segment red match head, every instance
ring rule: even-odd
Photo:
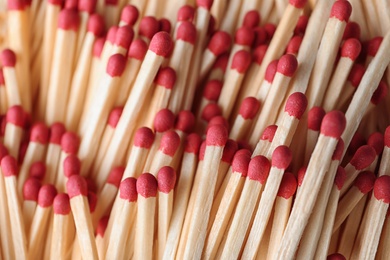
[[[390,202],[390,176],[385,175],[377,178],[374,184],[374,195],[376,199],[382,201],[387,204],[389,204]]]
[[[305,5],[307,2],[307,0],[289,0],[289,4],[299,9],[302,9]]]
[[[210,10],[212,6],[213,2],[213,0],[196,0],[196,5],[199,7],[206,8],[204,9]]]
[[[40,181],[35,178],[28,178],[24,184],[23,189],[23,196],[24,200],[29,201],[33,201],[37,202],[38,200],[38,194],[41,187],[41,185]]]
[[[160,192],[168,194],[170,192],[174,189],[176,182],[176,173],[174,169],[172,167],[168,166],[164,166],[158,171],[157,175],[158,189]]]
[[[120,198],[126,200],[130,202],[136,202],[137,200],[138,193],[137,192],[137,181],[135,178],[131,177],[129,177],[120,182],[119,189],[119,194]]]
[[[132,5],[126,5],[122,10],[120,20],[126,24],[132,26],[135,24],[138,19],[139,15],[139,12],[136,6]]]
[[[298,171],[297,176],[297,182],[298,186],[301,186],[303,182],[305,174],[306,174],[307,166],[305,166],[301,167]]]
[[[60,123],[55,123],[51,126],[50,131],[50,143],[60,145],[62,137],[66,131],[64,124]]]
[[[170,33],[172,28],[171,24],[169,20],[165,18],[162,18],[158,20],[160,29],[160,31],[164,31],[168,33]]]
[[[365,72],[365,68],[363,65],[359,64],[354,64],[350,72],[348,77],[348,81],[350,82],[353,87],[357,88],[360,83],[361,80]]]
[[[295,194],[297,187],[297,181],[295,177],[292,173],[288,172],[285,172],[283,175],[279,188],[277,195],[279,197],[281,197],[285,199],[289,199]]]
[[[140,39],[135,39],[130,45],[128,53],[128,57],[136,59],[140,61],[144,59],[145,56],[148,49],[148,46],[144,40]]]
[[[344,185],[346,178],[346,172],[344,168],[340,166],[339,165],[335,176],[334,183],[337,187],[338,190],[341,190]]]
[[[123,111],[123,107],[116,107],[110,112],[108,120],[108,126],[109,124],[112,128],[116,128],[117,125],[120,119],[121,115]]]
[[[38,194],[38,205],[43,208],[45,208],[49,207],[53,205],[53,201],[56,195],[57,195],[57,191],[53,184],[46,184],[41,187]]]
[[[17,162],[15,158],[9,155],[7,155],[2,158],[0,163],[2,172],[5,177],[15,176],[15,178],[18,174],[18,169]]]
[[[246,177],[248,173],[249,162],[251,161],[251,154],[249,150],[245,149],[240,149],[242,150],[237,151],[234,156],[232,162],[232,171],[237,173],[241,174],[242,177]]]
[[[172,39],[171,38],[169,34],[165,32],[157,32],[153,37],[149,46],[149,50],[153,52],[157,55],[159,56],[166,57],[170,55],[173,45]]]
[[[376,178],[374,173],[370,171],[364,171],[359,173],[354,182],[354,186],[355,186],[362,192],[360,193],[366,194],[372,190],[373,189]]]
[[[386,147],[390,147],[390,126],[388,126],[385,131],[384,136],[384,143]]]
[[[260,107],[260,102],[254,97],[246,97],[242,102],[239,111],[239,113],[242,117],[243,118],[247,120],[252,120],[256,115]]]
[[[321,129],[320,131],[323,135],[334,138],[340,138],[340,137],[344,130],[346,126],[346,120],[344,114],[340,111],[335,111],[337,110],[329,112],[325,115],[322,121],[321,125]]]
[[[209,146],[225,146],[226,143],[228,139],[228,132],[225,126],[221,125],[214,125],[208,129],[206,136],[206,145]]]
[[[98,57],[98,58],[100,57],[105,43],[105,38],[103,37],[99,37],[101,38],[96,39],[94,43],[92,53],[94,57]]]
[[[93,14],[89,17],[87,27],[87,31],[92,33],[96,36],[95,37],[103,36],[102,35],[104,31],[104,20],[102,16],[98,14]]]
[[[10,49],[4,49],[0,54],[0,58],[1,64],[5,67],[15,67],[16,63],[16,54]]]
[[[367,48],[367,55],[373,57],[375,56],[379,49],[382,41],[383,39],[383,37],[379,36],[377,37],[375,37],[370,40],[369,40]]]
[[[78,7],[79,11],[86,12],[90,14],[91,14],[95,11],[96,3],[97,5],[97,0],[78,0]]]
[[[288,77],[292,77],[294,74],[298,66],[298,62],[295,56],[291,54],[284,54],[279,60],[277,67],[277,72],[282,74]]]
[[[199,151],[200,145],[202,141],[200,136],[196,133],[190,133],[186,138],[184,148],[185,153],[193,153],[191,154],[197,155]]]
[[[73,9],[62,9],[59,14],[58,17],[58,28],[62,29],[63,30],[72,30],[76,32],[77,32],[80,22],[80,17],[78,11]]]
[[[64,0],[48,0],[48,3],[55,5],[57,5],[62,6],[64,2]]]
[[[195,44],[197,33],[195,26],[192,22],[186,21],[182,21],[184,22],[181,22],[177,30],[176,38],[177,40],[181,40],[189,43],[193,45]]]
[[[120,28],[117,26],[111,26],[108,31],[107,34],[106,39],[109,43],[114,44],[117,31]]]
[[[251,55],[248,51],[244,50],[240,50],[234,54],[232,61],[231,69],[234,70],[235,70],[239,73],[244,74],[250,65],[251,63],[251,59],[252,59]]]
[[[100,219],[97,226],[96,231],[96,236],[100,236],[102,239],[104,236],[104,234],[108,224],[109,219],[109,215],[107,216],[105,216]]]
[[[214,103],[209,103],[204,107],[202,112],[201,114],[201,118],[207,122],[208,122],[213,118],[217,116],[221,116],[222,114],[221,108],[220,108],[218,104]]]
[[[294,30],[294,35],[304,35],[304,33],[305,33],[309,18],[307,15],[301,15],[298,20],[297,23],[297,24]]]
[[[127,60],[125,59],[127,58],[118,53],[113,55],[108,59],[106,70],[107,75],[108,74],[112,77],[120,77],[125,69]]]
[[[290,164],[292,160],[292,153],[290,149],[286,146],[283,145],[281,146],[276,147],[272,154],[272,160],[271,158],[272,167],[275,167],[279,169],[286,170]]]
[[[45,176],[46,171],[46,167],[45,163],[41,162],[42,161],[38,161],[31,164],[29,171],[29,177],[32,177],[38,180],[43,180]]]
[[[264,78],[267,82],[272,83],[278,67],[278,64],[279,60],[273,60],[275,61],[271,61],[267,67],[265,74],[265,78]]]
[[[376,152],[374,148],[369,145],[363,145],[358,149],[352,158],[350,162],[350,164],[355,167],[354,168],[358,170],[362,170],[366,168],[371,165],[371,163],[375,160],[376,156]]]
[[[227,51],[230,47],[231,43],[231,38],[229,34],[223,31],[217,31],[212,37],[209,42],[207,49],[210,51],[216,56],[218,56],[222,54]]]
[[[75,133],[71,132],[66,132],[62,135],[61,140],[61,147],[64,152],[68,154],[76,154],[78,151],[80,143],[80,139]]]
[[[285,112],[286,112],[291,116],[296,118],[299,120],[302,116],[306,109],[307,105],[307,100],[306,95],[300,92],[295,92],[289,96],[286,102],[285,108]]]
[[[355,133],[352,138],[350,142],[350,144],[347,149],[348,154],[352,156],[353,155],[356,153],[357,149],[366,144],[368,144],[367,143],[363,134],[359,133],[360,132],[355,132]]]
[[[25,115],[25,113],[22,107],[18,105],[16,105],[9,108],[6,115],[6,120],[7,124],[10,123],[16,126],[23,128],[25,125],[26,120]]]
[[[242,27],[241,27],[236,31],[234,40],[235,44],[241,45],[244,46],[252,46],[253,43],[255,38],[255,34],[253,29],[249,27],[244,26]]]
[[[154,128],[156,132],[164,132],[168,130],[173,128],[175,120],[175,116],[171,110],[167,109],[162,109],[155,115],[154,122]]]
[[[331,9],[330,17],[333,18],[335,18],[341,21],[342,22],[348,22],[350,16],[352,12],[352,8],[351,4],[347,1],[343,0],[337,0],[333,5]]]
[[[255,38],[253,43],[253,47],[257,48],[257,47],[262,45],[266,45],[268,36],[267,32],[264,27],[262,27],[258,26],[253,29],[254,30]]]
[[[337,144],[332,156],[332,160],[333,160],[336,161],[334,160],[340,161],[342,158],[344,150],[344,142],[342,138],[340,138]]]
[[[4,69],[0,68],[0,87],[5,87],[5,81],[4,77],[3,70]]]
[[[73,175],[78,175],[80,174],[81,166],[81,162],[79,158],[75,155],[73,154],[69,154],[64,160],[63,164],[64,170],[64,175],[68,178]]]
[[[26,5],[26,1],[20,0],[8,0],[7,3],[7,9],[10,10],[22,11],[24,10]]]
[[[297,55],[299,51],[299,49],[301,45],[303,38],[303,37],[298,35],[293,37],[292,37],[289,42],[286,49],[286,53],[288,54]]]
[[[161,138],[159,149],[160,151],[169,156],[173,157],[178,150],[178,149],[180,145],[180,138],[178,134],[173,130],[168,130],[170,131],[166,131]]]
[[[245,14],[243,22],[243,27],[253,28],[257,27],[260,23],[260,15],[258,11],[259,10],[250,10]]]
[[[153,132],[150,128],[146,127],[140,127],[136,132],[134,136],[134,146],[138,147],[143,148],[149,149],[152,145],[154,141],[155,136]]]
[[[65,9],[69,9],[77,11],[78,7],[78,0],[65,0],[64,7]]]
[[[388,86],[385,81],[381,80],[377,88],[374,92],[371,98],[370,102],[374,105],[376,106],[377,105],[383,100],[385,99],[388,93]]]
[[[193,6],[189,5],[184,5],[178,10],[177,17],[177,22],[187,21],[192,22],[194,18],[195,14],[195,10]]]
[[[68,194],[62,193],[60,193],[56,195],[53,201],[53,209],[55,214],[63,215],[67,215],[70,214],[71,211],[69,198]]]
[[[276,30],[276,25],[271,23],[266,23],[264,26],[264,28],[266,32],[267,36],[267,40],[265,41],[270,41],[272,39],[274,34]]]
[[[384,146],[384,136],[383,134],[379,132],[375,132],[368,137],[367,144],[371,146],[375,149],[377,156],[378,156],[382,153]]]
[[[327,256],[327,260],[346,260],[346,258],[340,253],[334,253],[332,254]]]
[[[248,175],[249,179],[260,182],[261,184],[265,183],[268,177],[269,171],[271,166],[269,160],[265,157],[260,155],[252,158],[249,164],[248,169]]]
[[[155,83],[159,86],[161,86],[167,89],[172,89],[176,82],[176,71],[172,68],[167,66],[167,67],[160,68],[155,78]]]
[[[90,213],[93,213],[95,211],[97,203],[97,197],[96,193],[89,190],[88,193],[87,197],[90,211]]]
[[[110,172],[106,182],[112,185],[113,185],[118,188],[120,184],[121,180],[125,170],[125,167],[119,166],[118,167],[114,167]]]
[[[353,61],[355,61],[359,55],[361,51],[361,45],[360,41],[354,38],[349,38],[351,39],[347,39],[344,43],[341,50],[341,57],[346,57],[352,60]]]
[[[126,25],[118,28],[118,29],[115,36],[115,45],[119,46],[127,50],[129,48],[134,36],[134,32],[132,27],[130,25]]]
[[[146,16],[142,18],[139,25],[139,35],[143,36],[149,39],[153,39],[151,38],[158,32],[160,28],[159,23],[155,17],[151,16]]]
[[[229,54],[228,53],[224,53],[219,56],[218,57],[213,66],[213,69],[219,69],[223,71],[224,73],[226,70],[229,58]]]
[[[268,45],[264,44],[262,45],[257,46],[253,52],[253,60],[256,64],[261,65],[262,62],[268,48]],[[276,66],[275,68],[275,73],[276,71]]]
[[[49,129],[45,124],[41,123],[37,123],[35,124],[34,124],[31,130],[30,137],[30,141],[32,142],[36,142],[46,145],[49,139]]]
[[[7,155],[8,155],[8,151],[6,147],[1,143],[0,144],[0,162],[1,160],[1,159]]]
[[[226,127],[228,130],[229,128],[229,124],[227,120],[222,116],[216,116],[212,118],[209,122],[207,126],[209,129],[211,126],[218,125],[222,125]],[[206,131],[207,133],[207,130]]]
[[[67,191],[69,195],[70,198],[72,198],[80,195],[83,196],[87,197],[88,193],[88,189],[87,182],[84,177],[83,177],[79,175],[73,175],[69,177],[67,182],[66,185]]]
[[[238,149],[238,145],[237,142],[231,139],[228,139],[225,145],[222,156],[221,161],[225,162],[226,163],[231,164],[232,162],[233,157]]]
[[[176,129],[185,133],[188,134],[192,132],[193,132],[195,124],[195,117],[193,113],[191,111],[187,110],[183,110],[179,112],[176,119],[175,128]]]
[[[264,130],[261,137],[260,136],[260,140],[269,140],[267,141],[272,142],[275,135],[276,131],[278,127],[277,125],[269,125],[271,126],[267,126]]]
[[[360,26],[357,22],[349,21],[346,26],[344,31],[343,38],[341,39],[345,40],[351,38],[360,39],[361,34],[361,30]]]
[[[206,83],[206,84],[203,91],[203,97],[211,101],[217,101],[220,95],[223,85],[223,83],[219,80],[211,80]]]
[[[308,113],[308,129],[310,129],[314,131],[319,131],[321,126],[322,120],[326,113],[324,109],[322,107],[314,106]]]
[[[137,193],[145,198],[154,197],[156,197],[157,193],[158,185],[157,180],[152,174],[148,173],[142,173],[137,180],[136,187]]]
[[[204,159],[205,152],[206,146],[206,141],[204,140],[201,144],[199,148],[199,161],[203,161]]]

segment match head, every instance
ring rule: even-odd
[[[149,50],[153,52],[157,55],[159,56],[166,57],[170,55],[173,45],[172,39],[171,38],[169,34],[165,32],[157,32],[153,37],[149,46]]]
[[[106,0],[104,1],[106,5],[118,5],[119,0]]]
[[[168,130],[170,131],[166,131],[161,138],[159,149],[160,151],[169,156],[173,157],[178,150],[178,149],[180,145],[180,138],[178,134],[173,130]]]
[[[154,141],[155,136],[153,132],[150,128],[146,127],[140,127],[136,132],[134,136],[134,146],[147,149],[150,149]]]
[[[365,68],[363,65],[356,63],[358,64],[354,64],[350,72],[348,77],[348,81],[350,82],[353,87],[357,88],[360,83],[363,76],[365,72]]]
[[[255,47],[255,48],[262,45],[266,45],[268,36],[266,31],[264,27],[261,27],[259,26],[253,29],[254,30],[255,38],[253,43],[253,47]]]
[[[289,42],[286,49],[286,53],[288,54],[297,55],[299,51],[299,49],[301,45],[303,38],[303,37],[298,35],[293,37],[292,37]]]
[[[15,158],[9,155],[7,155],[2,158],[0,163],[2,172],[5,177],[17,176],[18,174],[18,169],[17,162]]]
[[[137,193],[145,198],[154,197],[156,197],[157,193],[158,185],[157,180],[152,174],[148,173],[142,173],[137,180],[136,187]]]
[[[341,190],[344,185],[346,178],[346,172],[344,168],[340,166],[338,166],[335,177],[334,182],[334,183],[337,187],[338,190]]]
[[[93,213],[95,211],[97,203],[97,195],[96,193],[89,190],[88,193],[87,197],[90,211],[90,213]]]
[[[65,0],[64,3],[64,8],[66,9],[77,10],[78,8],[78,0]]]
[[[272,167],[275,167],[282,170],[286,170],[290,164],[292,160],[292,153],[288,146],[282,145],[277,147],[276,147],[272,154],[272,160],[271,158]]]
[[[128,53],[128,57],[136,59],[140,61],[144,59],[145,56],[148,49],[148,46],[144,40],[140,39],[134,39],[130,45]]]
[[[100,57],[105,43],[105,38],[103,37],[99,37],[101,38],[96,39],[94,43],[92,52],[93,56],[94,57],[98,57],[98,58]]]
[[[217,101],[220,95],[223,85],[223,83],[219,80],[214,79],[207,82],[204,88],[203,93],[203,97],[211,101]]]
[[[333,5],[331,9],[330,18],[335,18],[341,21],[342,22],[348,22],[350,16],[352,12],[352,8],[351,4],[347,1],[343,0],[337,0]]]
[[[5,67],[15,67],[16,63],[16,54],[10,49],[4,49],[0,54],[0,58],[1,64]]]
[[[23,128],[25,125],[25,113],[22,107],[18,105],[13,105],[15,106],[10,107],[7,112],[6,115],[6,122],[7,124],[10,123],[16,126]]]
[[[252,46],[253,43],[255,38],[255,34],[253,29],[249,27],[243,26],[236,30],[234,41],[235,43],[236,44],[244,46]]]
[[[196,133],[190,133],[186,138],[184,148],[184,152],[187,153],[191,153],[195,155],[196,155],[199,153],[200,145],[202,141],[201,137]]]
[[[277,125],[268,125],[264,130],[261,137],[260,136],[260,140],[269,140],[267,141],[272,142],[278,127]]]
[[[286,102],[285,108],[285,112],[286,112],[291,116],[296,118],[300,120],[307,107],[307,100],[306,95],[300,92],[295,92],[289,96]]]
[[[327,256],[327,260],[346,260],[346,258],[344,257],[345,256],[339,253],[334,253],[332,254]]]
[[[279,60],[272,60],[267,67],[265,74],[265,78],[264,78],[268,83],[272,83],[274,79],[275,75],[277,71],[278,65]]]
[[[268,177],[270,168],[271,166],[269,160],[265,157],[261,155],[252,158],[249,164],[248,169],[248,175],[249,179],[260,182],[261,184],[265,183]]]
[[[174,169],[172,167],[168,166],[162,166],[164,167],[160,168],[157,174],[158,189],[160,192],[168,194],[170,192],[174,189],[176,182],[176,173]]]
[[[36,123],[36,125],[35,123],[31,129],[30,138],[31,143],[32,142],[36,142],[46,145],[49,139],[49,128],[43,123]]]
[[[298,186],[301,186],[303,182],[305,174],[306,174],[307,166],[304,166],[300,168],[297,173],[297,182]]]
[[[231,139],[228,139],[225,145],[222,156],[221,161],[225,162],[226,163],[231,164],[232,162],[233,157],[238,149],[238,145],[237,142]]]
[[[181,22],[177,30],[176,39],[184,41],[193,45],[195,44],[197,33],[195,26],[192,22],[186,21],[182,21],[184,22]]]
[[[244,50],[240,50],[234,54],[232,61],[231,69],[234,70],[235,70],[239,73],[244,74],[249,67],[251,63],[252,58],[250,53],[248,51]]]
[[[109,124],[112,128],[116,128],[117,125],[120,119],[121,115],[123,111],[123,107],[116,107],[110,112],[108,120],[108,126]]]
[[[222,125],[215,125],[208,128],[206,136],[206,145],[209,146],[225,146],[226,143],[228,139],[228,132],[226,127]]]
[[[344,146],[345,146],[344,142],[342,138],[341,137],[338,141],[338,142],[332,156],[332,160],[335,161],[340,161],[342,158],[344,150]]]
[[[83,12],[87,12],[87,13],[91,14],[95,11],[96,3],[97,5],[97,0],[79,0],[78,3],[78,7],[79,11]]]
[[[260,106],[260,102],[254,97],[246,97],[242,102],[239,111],[240,116],[246,120],[252,120],[256,115],[259,110]]]
[[[60,193],[56,195],[53,201],[53,206],[54,214],[62,215],[66,215],[70,214],[71,210],[69,197],[68,194],[62,193]]]
[[[97,226],[96,230],[96,234],[97,238],[99,235],[101,239],[102,237],[103,239],[105,231],[108,225],[109,218],[109,214],[108,216],[105,216],[100,219]]]
[[[364,145],[357,149],[357,150],[351,160],[350,163],[354,168],[358,170],[362,170],[366,168],[371,165],[371,163],[375,160],[376,156],[376,152],[374,148],[369,145]]]
[[[35,179],[39,180],[43,180],[45,176],[46,171],[46,167],[45,163],[41,162],[42,161],[38,161],[31,164],[29,171],[29,177],[35,178]]]
[[[161,109],[160,111],[156,113],[154,120],[154,128],[156,132],[164,132],[168,130],[173,128],[175,120],[175,116],[171,110],[167,109]]]
[[[184,5],[178,10],[177,17],[177,22],[187,21],[192,22],[194,18],[195,14],[195,10],[193,6],[189,5]]]
[[[161,86],[167,89],[172,89],[175,84],[176,80],[176,71],[172,68],[167,66],[167,67],[160,68],[155,78],[155,83],[159,86]]]
[[[49,207],[53,205],[53,201],[56,195],[57,195],[57,191],[53,184],[46,184],[41,187],[38,194],[38,205],[43,208],[45,208]]]
[[[0,68],[0,87],[4,87],[5,85],[5,81],[4,77],[3,70],[4,69]]]
[[[213,0],[196,0],[196,3],[197,7],[201,7],[207,10],[210,10],[212,6],[213,2]]]
[[[262,62],[268,48],[268,45],[264,44],[262,45],[257,46],[253,52],[253,60],[256,64],[261,65]],[[276,68],[275,71],[276,73]]]
[[[117,166],[119,167],[114,167],[110,172],[106,182],[109,184],[113,185],[118,188],[119,188],[120,183],[125,170],[125,167],[121,166]]]
[[[355,186],[362,192],[360,193],[366,194],[372,190],[373,189],[376,178],[374,173],[370,171],[364,171],[359,173],[354,182],[354,186]]]
[[[112,55],[108,60],[106,69],[106,73],[110,75],[112,77],[120,77],[125,69],[127,60],[126,59],[122,54],[117,53],[117,54]]]
[[[62,135],[61,140],[61,147],[64,152],[68,154],[76,154],[78,151],[80,143],[80,139],[75,133],[71,132],[66,132]]]
[[[375,132],[368,137],[367,144],[371,146],[375,149],[377,156],[378,156],[382,153],[384,146],[384,136],[383,134],[379,132]]]
[[[201,144],[199,148],[199,161],[203,161],[204,159],[205,152],[206,146],[206,141],[204,140]]]
[[[33,201],[37,202],[38,200],[38,194],[41,187],[41,185],[40,181],[35,178],[28,178],[24,184],[23,189],[23,196],[24,200],[29,201]]]
[[[390,147],[390,126],[388,126],[385,131],[384,136],[384,143],[386,147]]]
[[[176,129],[185,133],[188,134],[192,132],[193,132],[195,124],[195,117],[193,113],[191,111],[187,110],[183,110],[179,112],[176,119],[175,128]]]
[[[62,6],[64,2],[64,0],[48,0],[47,2],[53,5],[57,5]]]
[[[171,26],[172,28],[171,24],[169,20],[165,18],[162,18],[158,20],[160,29],[160,31],[164,31],[168,33],[172,32],[171,31]]]
[[[137,21],[139,16],[139,12],[136,6],[132,5],[128,4],[130,5],[127,5],[122,9],[120,21],[128,25],[133,26],[136,22]]]
[[[7,3],[7,9],[9,10],[22,11],[24,10],[26,6],[26,2],[22,0],[8,0]]]
[[[281,197],[287,200],[288,199],[289,199],[295,194],[297,187],[297,180],[293,174],[289,172],[285,172],[283,175],[279,188],[277,195],[279,197]]]
[[[299,9],[301,9],[306,5],[307,1],[308,0],[289,0],[289,4]]]
[[[64,124],[60,123],[55,123],[51,126],[50,131],[50,139],[49,141],[50,143],[59,145],[61,144],[61,140],[63,135],[66,131]]]
[[[344,130],[346,126],[346,120],[344,115],[341,111],[337,111],[335,110],[326,114],[323,119],[321,124],[321,128],[320,130],[321,134],[330,137],[338,139],[340,137]]]
[[[389,204],[390,202],[390,176],[386,175],[384,175],[377,178],[374,184],[374,195],[376,199],[382,201],[387,204]]]
[[[349,155],[353,156],[360,147],[366,144],[367,144],[365,137],[361,133],[357,132],[355,132],[350,142],[350,145],[347,147],[347,151]]]
[[[208,122],[213,118],[217,116],[221,116],[222,114],[221,108],[220,108],[218,104],[214,103],[209,103],[204,107],[202,112],[201,114],[201,118],[207,122]]]
[[[63,30],[72,30],[76,32],[78,30],[80,22],[80,17],[78,11],[73,9],[62,9],[59,14],[58,17],[58,28],[62,29]]]
[[[316,106],[309,110],[308,115],[308,129],[315,131],[320,131],[321,124],[324,116],[325,116],[326,113],[325,110],[321,107]]]
[[[222,54],[230,49],[231,41],[232,40],[230,36],[227,32],[221,31],[216,31],[210,40],[207,48],[210,51],[216,56],[218,56]]]
[[[346,26],[344,30],[343,38],[341,39],[345,40],[351,38],[360,39],[361,34],[361,30],[360,26],[357,22],[349,21]]]
[[[8,151],[6,147],[5,148],[4,144],[0,143],[0,162],[1,160],[1,159],[7,155],[8,155]]]
[[[385,99],[388,93],[388,86],[385,81],[381,80],[377,88],[374,92],[372,96],[370,101],[373,105],[377,106],[381,101]]]
[[[234,156],[233,158],[231,168],[232,166],[232,172],[235,172],[241,174],[242,177],[246,177],[248,173],[249,162],[251,161],[251,153],[249,150],[245,149],[240,149],[242,150],[237,151]]]
[[[243,22],[243,27],[253,28],[257,27],[260,23],[260,15],[258,11],[256,10],[250,10],[245,14]]]
[[[160,27],[159,23],[155,17],[151,16],[146,16],[142,18],[139,25],[139,35],[143,36],[149,39],[153,39],[152,38],[157,32],[159,32]]]
[[[129,48],[134,36],[134,32],[132,27],[130,25],[126,25],[118,28],[118,29],[115,36],[115,45],[119,46],[127,50]]]
[[[305,15],[301,15],[298,20],[296,26],[294,30],[294,35],[301,35],[301,37],[305,33],[309,18],[309,16]]]
[[[225,54],[219,55],[212,68],[215,69],[219,69],[223,71],[224,73],[226,70],[229,59],[229,54],[227,53],[223,53]]]
[[[351,59],[353,61],[355,61],[358,57],[361,51],[361,45],[360,41],[354,38],[349,38],[351,39],[347,39],[344,43],[341,50],[341,57],[343,57]]]
[[[67,191],[70,198],[71,199],[74,197],[79,196],[79,195],[87,197],[88,195],[88,187],[87,182],[84,177],[83,177],[79,175],[73,175],[69,177],[67,182],[66,185]]]
[[[114,44],[116,36],[117,30],[120,28],[117,26],[111,26],[108,31],[107,34],[106,39],[109,43]]]
[[[264,26],[264,28],[266,32],[267,36],[267,40],[265,41],[270,41],[272,39],[274,34],[276,30],[276,25],[271,23],[266,23]]]
[[[295,56],[291,54],[284,54],[279,60],[277,67],[277,72],[282,74],[288,77],[292,77],[294,74],[298,66],[298,62]]]
[[[373,57],[375,56],[379,49],[383,39],[383,37],[379,36],[377,37],[375,37],[368,41],[367,51],[367,55]]]
[[[64,175],[68,178],[73,175],[78,175],[80,174],[81,166],[81,162],[79,158],[74,154],[69,154],[64,160],[63,165],[64,171]]]
[[[120,198],[128,201],[129,202],[136,202],[137,200],[138,193],[137,192],[137,179],[132,177],[129,177],[120,182],[119,189],[119,194]]]
[[[216,116],[212,118],[209,122],[207,126],[207,128],[208,128],[214,125],[222,125],[226,127],[228,130],[229,128],[229,124],[227,120],[227,119],[222,116]],[[207,133],[207,130],[206,131]]]

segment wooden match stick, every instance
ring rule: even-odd
[[[65,132],[66,131],[64,125],[61,123],[54,123],[50,128],[50,136],[49,143],[47,149],[45,164],[46,166],[46,173],[44,181],[44,183],[55,183],[57,174],[58,165],[60,160],[62,147],[61,149],[61,142],[62,136]]]
[[[8,150],[10,155],[18,159],[20,146],[23,136],[24,132],[25,118],[25,113],[21,106],[13,106],[8,109],[6,116],[6,123],[4,137],[4,145]]]
[[[28,236],[33,217],[36,209],[38,198],[38,193],[41,187],[41,185],[40,181],[35,178],[31,177],[26,180],[26,181],[23,187],[23,201],[22,210],[23,214],[26,233],[26,236]]]
[[[2,70],[3,72],[3,80],[6,86],[5,91],[6,96],[5,97],[8,108],[15,105],[23,105],[22,99],[21,88],[17,80],[17,76],[15,67],[16,63],[16,55],[11,49],[6,49],[1,52],[0,56],[1,62],[3,66]]]

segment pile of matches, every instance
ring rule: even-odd
[[[387,94],[390,82],[390,4],[387,0],[62,0],[0,0],[0,259],[120,259],[150,260],[193,259],[304,259],[390,259],[390,98]]]

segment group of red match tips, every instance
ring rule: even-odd
[[[390,79],[390,5],[384,0],[363,1],[357,0],[144,0],[7,0],[0,3],[0,259],[262,259],[272,260],[305,259],[390,259],[390,220],[388,212],[390,200],[390,97],[388,93]]]

